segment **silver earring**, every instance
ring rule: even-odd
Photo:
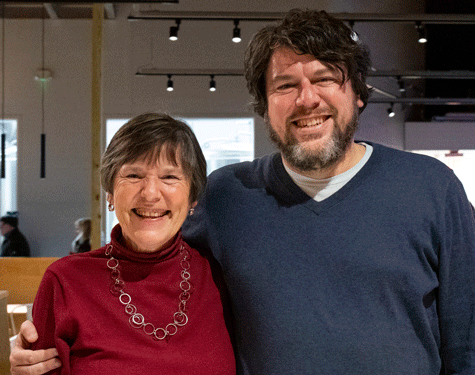
[[[108,210],[112,212],[113,210],[114,212],[114,205],[111,203],[109,203],[108,206]]]
[[[194,213],[194,208],[191,208],[189,211],[189,215],[192,216]]]

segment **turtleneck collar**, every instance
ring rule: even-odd
[[[178,232],[173,242],[167,247],[155,252],[149,253],[136,252],[128,247],[125,242],[120,225],[118,224],[112,229],[111,236],[111,241],[110,243],[113,247],[113,256],[119,259],[125,259],[138,262],[160,262],[174,257],[178,252],[183,242],[181,232]]]

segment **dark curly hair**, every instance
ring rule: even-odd
[[[353,90],[365,104],[360,109],[360,114],[366,106],[370,93],[365,83],[368,70],[370,66],[370,57],[368,48],[359,41],[355,33],[341,21],[322,11],[293,9],[286,14],[284,18],[279,24],[267,26],[254,35],[247,49],[245,56],[245,76],[249,92],[253,98],[252,104],[256,113],[263,117],[267,111],[267,101],[265,76],[269,62],[274,50],[280,47],[289,47],[300,54],[308,54],[313,56],[321,62],[337,69],[341,72],[344,81],[350,80]]]

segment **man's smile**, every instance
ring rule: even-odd
[[[296,126],[302,128],[316,126],[320,125],[328,119],[331,117],[329,116],[317,116],[319,117],[314,117],[296,120],[291,122]]]

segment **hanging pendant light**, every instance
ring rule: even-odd
[[[41,141],[40,158],[40,178],[43,179],[46,177],[46,145],[45,122],[45,81],[40,79],[41,91],[41,108],[42,112],[41,121],[41,136],[40,143]],[[43,7],[42,28],[42,71],[45,71],[45,13]]]
[[[5,174],[6,168],[5,162],[6,160],[6,136],[4,128],[3,120],[3,116],[2,119],[2,121],[3,131],[1,135],[1,176],[0,176],[2,179],[6,178],[6,172]]]

